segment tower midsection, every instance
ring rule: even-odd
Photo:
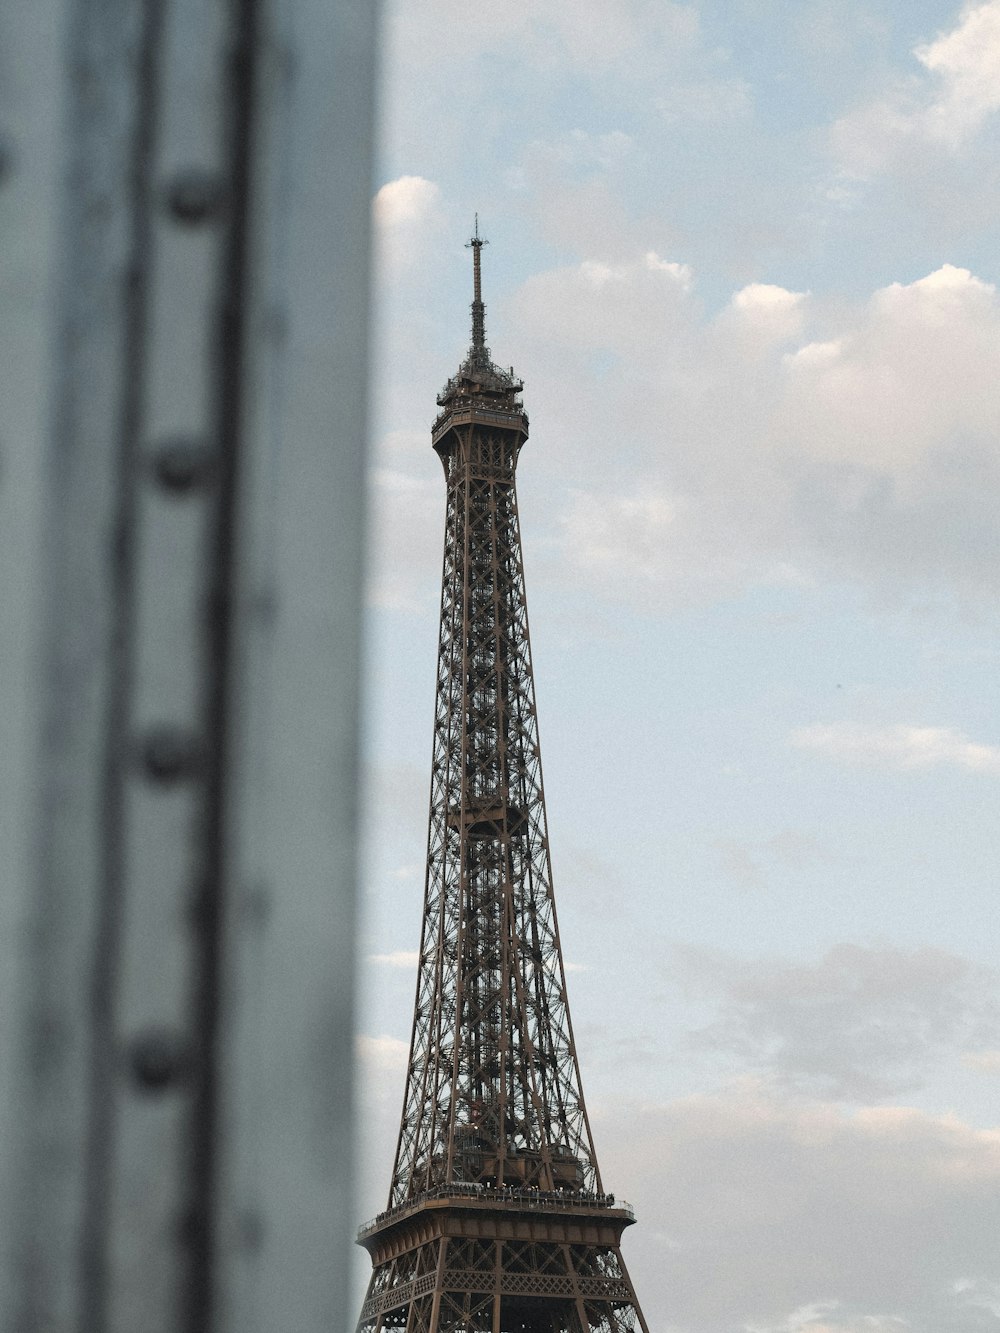
[[[553,900],[514,478],[521,432],[479,427],[451,427],[437,443],[447,477],[447,512],[425,910],[414,1034],[392,1203],[449,1183],[576,1192],[599,1189],[571,1035]]]

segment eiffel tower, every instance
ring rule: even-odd
[[[518,377],[493,363],[486,342],[478,219],[471,248],[474,278],[471,348],[441,393],[431,439],[445,472],[447,501],[425,896],[411,1050],[388,1208],[358,1233],[374,1265],[357,1332],[454,1333],[649,1333],[619,1248],[623,1230],[635,1220],[630,1207],[604,1190],[582,1093],[554,902],[532,672],[515,482],[517,459],[529,432]]]

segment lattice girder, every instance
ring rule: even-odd
[[[425,903],[411,1055],[392,1193],[392,1203],[434,1185],[462,1179],[600,1188],[565,1001],[565,985],[552,892],[514,478],[520,435],[516,428],[478,435],[472,426],[440,446],[448,483]],[[561,1179],[552,1169],[552,1152],[566,1164]]]

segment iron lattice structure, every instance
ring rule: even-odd
[[[408,1333],[627,1333],[648,1332],[619,1249],[622,1230],[634,1220],[631,1209],[604,1192],[582,1094],[553,895],[515,484],[517,457],[529,431],[518,378],[493,363],[486,345],[481,283],[481,241],[477,229],[471,243],[474,265],[471,350],[441,394],[431,441],[445,468],[447,501],[425,900],[410,1058],[389,1206],[358,1237],[373,1259],[373,1272],[358,1333],[404,1330]]]

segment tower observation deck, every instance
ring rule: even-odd
[[[632,1209],[604,1190],[584,1103],[553,895],[515,483],[516,461],[529,432],[519,378],[493,363],[486,342],[481,283],[482,247],[478,226],[471,241],[474,275],[471,348],[440,394],[431,440],[445,470],[446,513],[425,896],[409,1066],[388,1207],[358,1233],[374,1266],[357,1333],[592,1333],[649,1333],[619,1249],[623,1230],[634,1221]]]

